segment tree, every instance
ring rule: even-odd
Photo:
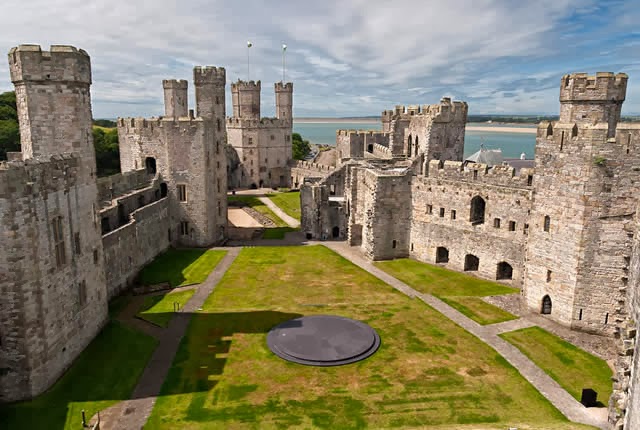
[[[117,128],[105,129],[97,127],[93,127],[93,133],[94,145],[96,156],[97,173],[99,177],[112,175],[120,172],[120,165],[118,139]]]
[[[16,101],[15,92],[7,92],[0,94],[0,160],[6,160],[6,152],[13,152],[20,151],[20,146],[19,127],[17,118]]]
[[[302,136],[298,133],[292,133],[292,150],[293,158],[297,160],[302,160],[308,155],[311,150],[310,145],[308,140],[303,140]]]

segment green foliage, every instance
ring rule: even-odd
[[[595,166],[605,166],[606,164],[606,158],[605,158],[601,156],[595,156],[593,160]]]
[[[93,125],[105,128],[115,128],[117,125],[116,121],[105,119],[94,119],[93,121]]]
[[[293,158],[297,160],[302,160],[308,155],[311,150],[310,145],[308,140],[303,140],[302,136],[298,133],[292,133],[292,150]]]
[[[0,94],[0,160],[6,160],[6,152],[16,152],[20,151],[20,145],[19,128],[17,119],[16,100],[15,92],[7,92]]]
[[[109,129],[110,128],[93,127],[93,135],[96,158],[97,172],[99,177],[112,175],[120,172],[120,164],[118,140],[118,136],[117,129],[113,128]]]

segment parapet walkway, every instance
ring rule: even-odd
[[[100,430],[124,430],[141,429],[145,424],[154,406],[158,395],[176,354],[181,341],[185,334],[193,314],[201,308],[206,300],[240,252],[241,248],[223,248],[228,252],[222,260],[209,275],[205,282],[195,286],[196,291],[189,301],[184,305],[183,310],[175,315],[170,321],[168,326],[159,337],[159,343],[141,376],[130,400],[120,402],[112,413],[112,419],[107,422],[101,423]]]
[[[579,423],[590,425],[603,429],[608,429],[606,408],[586,408],[574,398],[555,381],[523,354],[517,348],[498,336],[501,333],[535,325],[536,324],[523,318],[493,325],[482,326],[459,312],[439,299],[432,295],[419,292],[378,268],[362,256],[358,250],[348,246],[345,242],[327,242],[322,244],[331,249],[358,266],[410,297],[418,298],[428,304],[461,327],[493,348],[520,372],[522,376],[526,379],[565,416],[570,420]]]

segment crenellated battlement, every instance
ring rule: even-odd
[[[188,81],[184,80],[172,79],[167,79],[162,81],[163,87],[165,89],[170,89],[187,90],[188,86]]]
[[[52,45],[49,51],[42,51],[40,45],[20,45],[10,50],[8,56],[12,83],[17,85],[24,81],[67,82],[86,84],[91,84],[91,73],[90,58],[86,51],[68,45]]]
[[[291,128],[291,121],[287,119],[271,118],[251,119],[245,118],[231,117],[227,117],[226,122],[227,126],[234,128]]]
[[[533,175],[534,169],[524,168],[520,169],[519,174],[516,175],[514,166],[504,165],[489,166],[481,163],[465,165],[463,162],[446,160],[430,160],[427,177],[435,179],[470,182],[474,183],[515,187],[531,187],[533,179]]]
[[[291,82],[284,83],[282,82],[275,82],[274,87],[276,92],[292,92],[293,90],[293,83]]]
[[[193,77],[194,85],[198,86],[211,83],[215,85],[219,85],[223,86],[226,85],[226,72],[225,68],[221,67],[207,66],[196,66],[193,70]]]
[[[377,130],[366,130],[362,129],[358,130],[352,129],[340,129],[336,130],[336,136],[348,136],[352,135],[361,136],[368,135],[366,136],[372,137],[375,135],[388,137],[390,133],[386,132],[381,132]]]
[[[239,80],[236,82],[231,84],[231,92],[242,91],[261,91],[261,80],[256,81],[250,80],[252,81],[245,81]]]
[[[136,117],[118,118],[117,121],[118,128],[127,133],[135,133],[144,130],[152,130],[162,128],[174,128],[183,127],[196,128],[201,126],[205,121],[203,118],[189,116],[185,117],[158,117],[148,118]]]
[[[0,162],[0,199],[13,199],[31,195],[35,196],[66,189],[76,184],[78,180],[78,172],[81,165],[81,157],[74,153],[64,153],[46,157],[40,157],[17,161],[6,161]]]
[[[411,105],[405,106],[401,105],[397,105],[394,110],[386,110],[382,112],[382,122],[388,122],[395,119],[410,119],[416,117],[429,117],[434,122],[439,122],[466,121],[468,106],[466,102],[458,101],[452,101],[447,97],[443,97],[439,104],[425,105]]]
[[[628,75],[621,73],[616,74],[609,72],[599,72],[594,76],[590,76],[586,73],[575,73],[564,75],[561,80],[560,97],[560,102],[583,101],[621,102],[625,100]]]

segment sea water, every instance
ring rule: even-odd
[[[501,149],[504,158],[520,158],[521,153],[525,153],[527,159],[533,159],[536,133],[514,133],[493,131],[492,128],[499,128],[503,125],[486,125],[486,131],[466,131],[465,138],[464,156],[466,157],[478,151],[483,144],[486,149]],[[315,144],[322,144],[335,145],[336,139],[336,130],[343,129],[368,130],[381,130],[381,123],[360,122],[312,123],[298,122],[294,121],[293,131],[299,133],[304,138]],[[535,128],[535,125],[516,125],[508,127],[529,128]],[[476,127],[481,124],[472,124]]]

